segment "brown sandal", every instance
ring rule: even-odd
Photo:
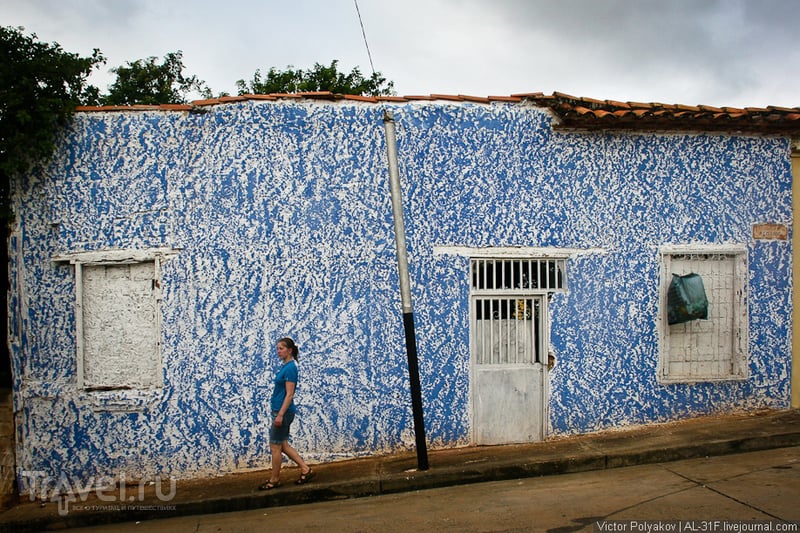
[[[282,484],[279,482],[275,482],[267,481],[258,487],[258,490],[270,490],[278,487]]]
[[[309,471],[304,474],[302,472],[299,478],[295,483],[298,485],[301,485],[306,483],[310,481],[316,474],[313,470],[309,469]]]

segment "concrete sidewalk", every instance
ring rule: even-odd
[[[272,507],[418,490],[453,485],[602,469],[800,445],[800,410],[760,412],[756,414],[707,417],[625,430],[608,431],[523,445],[478,447],[428,451],[430,469],[418,472],[415,452],[313,465],[318,475],[307,485],[293,485],[299,474],[298,468],[283,468],[283,485],[271,491],[258,491],[257,487],[269,476],[267,470],[178,482],[173,495],[169,486],[161,487],[161,498],[153,486],[132,486],[102,493],[102,501],[95,492],[74,496],[58,502],[32,502],[23,494],[19,504],[0,515],[0,530],[17,532],[85,526]]]

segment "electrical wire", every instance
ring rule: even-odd
[[[367,52],[368,56],[373,77],[375,76],[375,70],[368,43],[363,22],[359,8],[357,0],[354,0],[354,2],[358,17],[361,28],[362,34]]]

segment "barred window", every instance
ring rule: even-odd
[[[666,383],[675,382],[693,382],[743,379],[747,377],[747,353],[749,338],[748,334],[746,277],[747,269],[746,252],[744,248],[735,250],[707,247],[698,247],[693,249],[682,249],[662,252],[662,274],[660,316],[660,351],[659,380]],[[667,292],[673,274],[684,275],[692,273],[698,274],[702,279],[708,301],[708,318],[670,325],[667,320]]]
[[[545,350],[543,330],[546,294],[565,290],[565,259],[472,259],[472,325],[475,360],[477,365],[510,365],[543,363]]]
[[[487,291],[518,290],[561,291],[565,290],[564,279],[565,259],[474,259],[472,263],[472,290],[478,292]]]

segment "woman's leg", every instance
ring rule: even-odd
[[[280,473],[282,462],[282,445],[278,444],[270,443],[270,447],[272,459],[272,471],[271,476],[269,481],[272,483],[278,483],[280,480]]]
[[[306,474],[311,470],[296,450],[290,445],[288,441],[284,441],[281,446],[282,451],[289,459],[293,461],[299,466],[301,470],[301,474]],[[274,471],[274,463],[273,465],[273,473]]]

